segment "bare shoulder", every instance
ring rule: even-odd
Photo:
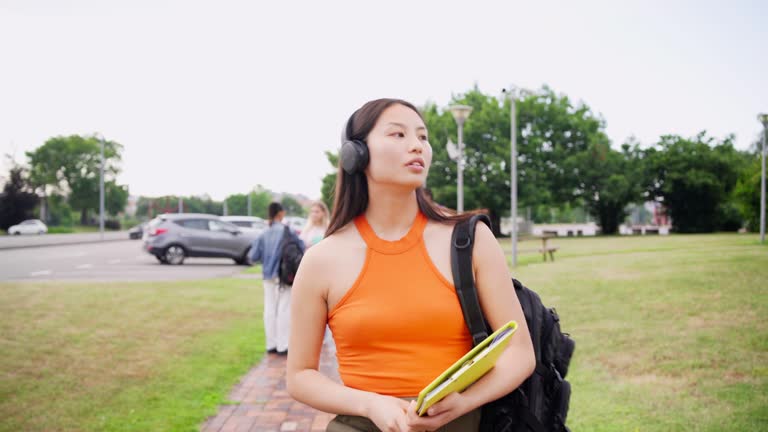
[[[427,240],[435,240],[445,242],[450,242],[455,222],[450,221],[442,222],[429,220],[424,232],[424,235]]]
[[[326,265],[338,260],[339,255],[350,249],[356,250],[365,250],[365,245],[355,228],[353,223],[349,223],[331,235],[325,238],[308,250],[308,254],[317,255],[314,259]]]
[[[365,244],[360,237],[352,222],[310,248],[306,252],[302,260],[302,266],[306,265],[313,274],[319,277],[323,277],[323,275],[333,275],[335,270],[347,263],[350,258],[361,254],[365,256]]]
[[[490,228],[484,223],[477,223],[475,230],[475,243],[476,247],[486,248],[491,249],[495,249],[501,251],[500,245],[494,235]]]

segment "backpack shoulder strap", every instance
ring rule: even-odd
[[[487,215],[477,214],[466,221],[456,224],[453,230],[451,242],[451,264],[454,283],[457,294],[460,301],[465,322],[472,336],[475,346],[488,337],[488,331],[479,301],[473,275],[472,254],[475,237],[475,229],[478,221],[485,223],[490,227],[491,223]]]

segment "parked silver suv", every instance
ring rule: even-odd
[[[143,235],[144,250],[155,256],[162,264],[181,265],[186,257],[220,257],[231,258],[238,264],[245,265],[249,264],[248,255],[251,243],[257,238],[255,234],[243,232],[235,225],[222,221],[216,215],[179,213],[161,215],[150,221]]]

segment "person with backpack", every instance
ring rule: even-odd
[[[469,220],[471,213],[459,214],[437,206],[422,189],[433,157],[424,120],[414,105],[399,99],[379,99],[367,103],[349,117],[343,132],[333,211],[326,238],[307,251],[293,286],[291,345],[286,374],[288,391],[294,399],[319,410],[337,414],[326,431],[479,431],[481,406],[513,391],[531,375],[535,366],[535,356],[525,317],[513,287],[504,253],[487,225],[476,224],[473,270],[482,313],[494,330],[513,319],[519,327],[493,369],[462,393],[452,393],[430,408],[424,417],[416,415],[414,399],[424,387],[473,347],[473,336],[468,330],[454,284],[451,266],[451,240],[454,224]],[[326,323],[330,326],[335,340],[341,385],[318,372],[320,351]]]
[[[285,215],[285,211],[280,203],[274,201],[268,206],[269,226],[252,244],[250,255],[251,263],[262,261],[263,267],[264,312],[263,313],[267,352],[272,354],[287,355],[289,346],[290,328],[291,286],[304,251],[304,244],[288,226],[281,223]]]

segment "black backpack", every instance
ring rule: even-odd
[[[558,432],[571,431],[565,426],[571,391],[570,383],[564,379],[575,348],[575,341],[567,334],[561,332],[558,316],[554,308],[547,308],[535,292],[525,287],[513,277],[514,288],[523,310],[534,348],[536,360],[535,372],[512,392],[483,406],[480,431],[485,432]],[[470,220],[457,224],[453,229],[451,256],[453,278],[466,323],[475,346],[490,334],[489,326],[482,313],[473,277],[472,256],[475,228],[479,220],[491,227],[490,219],[485,215],[475,215]]]
[[[281,285],[292,286],[301,261],[303,257],[303,251],[297,237],[291,232],[289,227],[285,225],[285,230],[279,247],[280,257],[280,261],[278,269],[278,275]]]

